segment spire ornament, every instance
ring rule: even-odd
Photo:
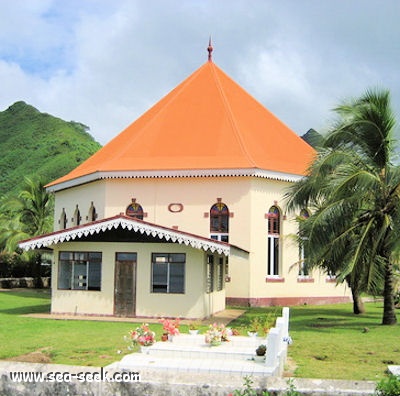
[[[213,47],[211,41],[211,35],[209,39],[209,44],[207,48],[208,54],[208,61],[211,62],[212,62],[212,55]]]

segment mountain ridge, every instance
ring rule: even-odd
[[[0,112],[0,197],[19,192],[26,176],[35,177],[40,176],[46,184],[62,176],[70,171],[102,147],[89,133],[89,127],[81,123],[73,121],[65,121],[60,118],[41,112],[33,106],[22,101],[17,101],[5,110]]]

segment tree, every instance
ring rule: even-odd
[[[396,123],[390,104],[390,93],[385,90],[369,90],[359,98],[343,104],[337,107],[338,120],[325,138],[324,144],[310,168],[306,178],[292,186],[287,195],[289,210],[306,206],[313,208],[313,213],[302,225],[302,238],[310,255],[309,259],[312,264],[327,269],[334,267],[338,273],[338,281],[347,281],[353,292],[353,299],[358,299],[361,291],[383,289],[384,304],[382,324],[393,324],[397,322],[394,304],[394,266],[398,261],[400,249],[400,168],[393,165],[393,134]]]
[[[51,196],[44,188],[44,183],[40,180],[34,180],[29,178],[25,178],[24,188],[17,197],[4,200],[1,205],[0,230],[0,244],[4,252],[12,254],[17,250],[18,244],[21,240],[28,239],[35,236],[50,232],[52,228],[52,223],[53,201]],[[34,274],[35,278],[40,279],[41,254],[36,252],[24,253],[28,261],[34,261]]]

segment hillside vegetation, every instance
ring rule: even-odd
[[[72,121],[68,122],[40,111],[24,102],[18,101],[0,114],[0,198],[5,195],[18,193],[21,189],[25,176],[41,176],[46,183],[63,176],[89,157],[101,147],[88,132],[88,127],[80,123]]]
[[[324,139],[322,135],[313,129],[311,127],[305,134],[301,136],[301,138],[314,148],[316,148],[322,145]]]

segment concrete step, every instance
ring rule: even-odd
[[[255,354],[255,348],[238,348],[232,349],[223,345],[212,347],[206,344],[199,346],[190,346],[184,345],[177,349],[173,345],[165,343],[158,343],[149,348],[147,354],[154,356],[172,358],[208,359],[233,360],[240,360],[251,359]]]
[[[205,343],[204,335],[189,336],[184,334],[174,337],[172,342],[168,341],[164,342],[157,342],[150,347],[146,348],[148,354],[159,357],[175,358],[204,359],[235,360],[241,360],[252,359],[255,354],[256,348],[261,344],[266,342],[265,340],[249,337],[241,337],[235,336],[230,338],[229,341],[223,342],[218,346],[211,346]]]
[[[107,370],[116,370],[121,371],[125,370],[134,371],[153,369],[157,371],[178,372],[194,372],[207,374],[210,373],[230,374],[262,376],[271,376],[276,374],[270,367],[266,366],[265,362],[256,362],[250,359],[236,360],[227,359],[223,360],[212,358],[193,359],[189,358],[174,358],[162,356],[156,356],[144,353],[133,353],[124,357],[120,362],[116,362],[106,367]]]
[[[230,336],[228,342],[226,342],[226,345],[231,345],[231,347],[252,347],[250,348],[256,347],[261,344],[266,344],[267,342],[266,337],[262,338],[262,337],[235,336]],[[205,334],[191,335],[185,334],[181,334],[173,337],[173,343],[177,345],[201,345],[205,344]]]

